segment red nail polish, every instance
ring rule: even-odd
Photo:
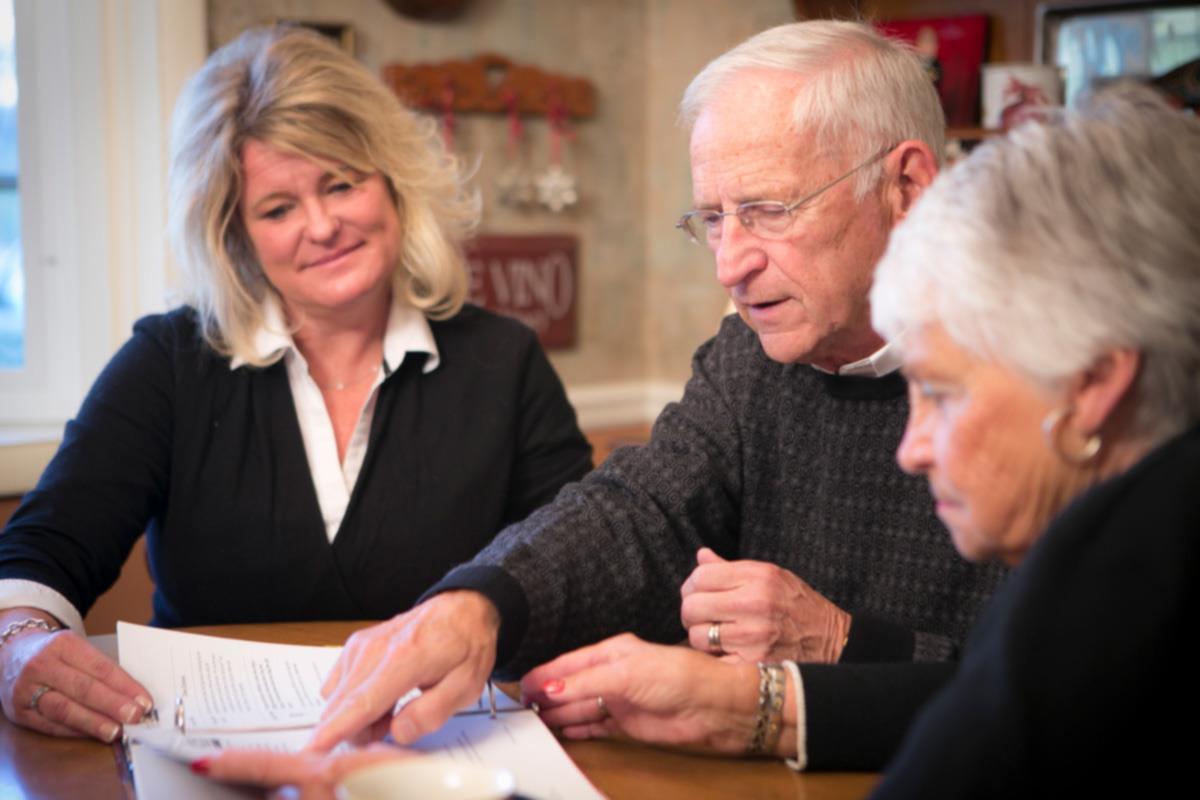
[[[200,775],[206,775],[209,771],[211,758],[207,757],[193,760],[190,764],[191,771]]]
[[[542,688],[545,693],[549,695],[559,694],[564,690],[565,684],[563,680],[559,679],[553,679],[543,684]]]

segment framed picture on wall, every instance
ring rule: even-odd
[[[1039,63],[1058,66],[1063,73],[1065,102],[1069,104],[1078,93],[1096,84],[1122,76],[1144,79],[1158,78],[1200,57],[1200,2],[1128,2],[1050,3],[1039,6],[1034,50]]]
[[[988,19],[987,15],[966,15],[948,17],[901,19],[878,22],[875,27],[885,34],[912,43],[924,59],[937,88],[946,117],[947,125],[954,127],[969,127],[978,124],[979,112],[981,69],[987,47]]]

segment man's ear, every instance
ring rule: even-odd
[[[1102,354],[1086,369],[1072,379],[1070,390],[1073,411],[1068,424],[1085,438],[1101,431],[1105,424],[1112,420],[1123,400],[1130,395],[1142,363],[1141,353],[1132,349],[1115,349]]]
[[[911,210],[917,201],[936,176],[939,168],[933,152],[926,143],[916,140],[906,140],[895,147],[885,160],[885,175],[894,178],[888,182],[887,199],[890,207],[892,226],[898,224]]]

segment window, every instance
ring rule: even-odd
[[[18,185],[17,90],[14,26],[12,0],[0,0],[0,369],[20,368],[24,362],[24,286],[20,242],[20,209]]]
[[[108,332],[110,305],[105,178],[104,86],[100,34],[102,28],[99,3],[64,0],[0,0],[0,67],[0,224],[0,426],[56,430],[77,408],[83,393],[111,350]]]

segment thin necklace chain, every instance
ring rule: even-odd
[[[360,378],[354,380],[324,384],[317,382],[315,377],[309,372],[310,377],[318,387],[323,391],[333,390],[334,391],[340,391],[350,387],[357,386],[374,379],[376,375],[381,369],[381,365],[376,365],[370,369],[368,373]]]

